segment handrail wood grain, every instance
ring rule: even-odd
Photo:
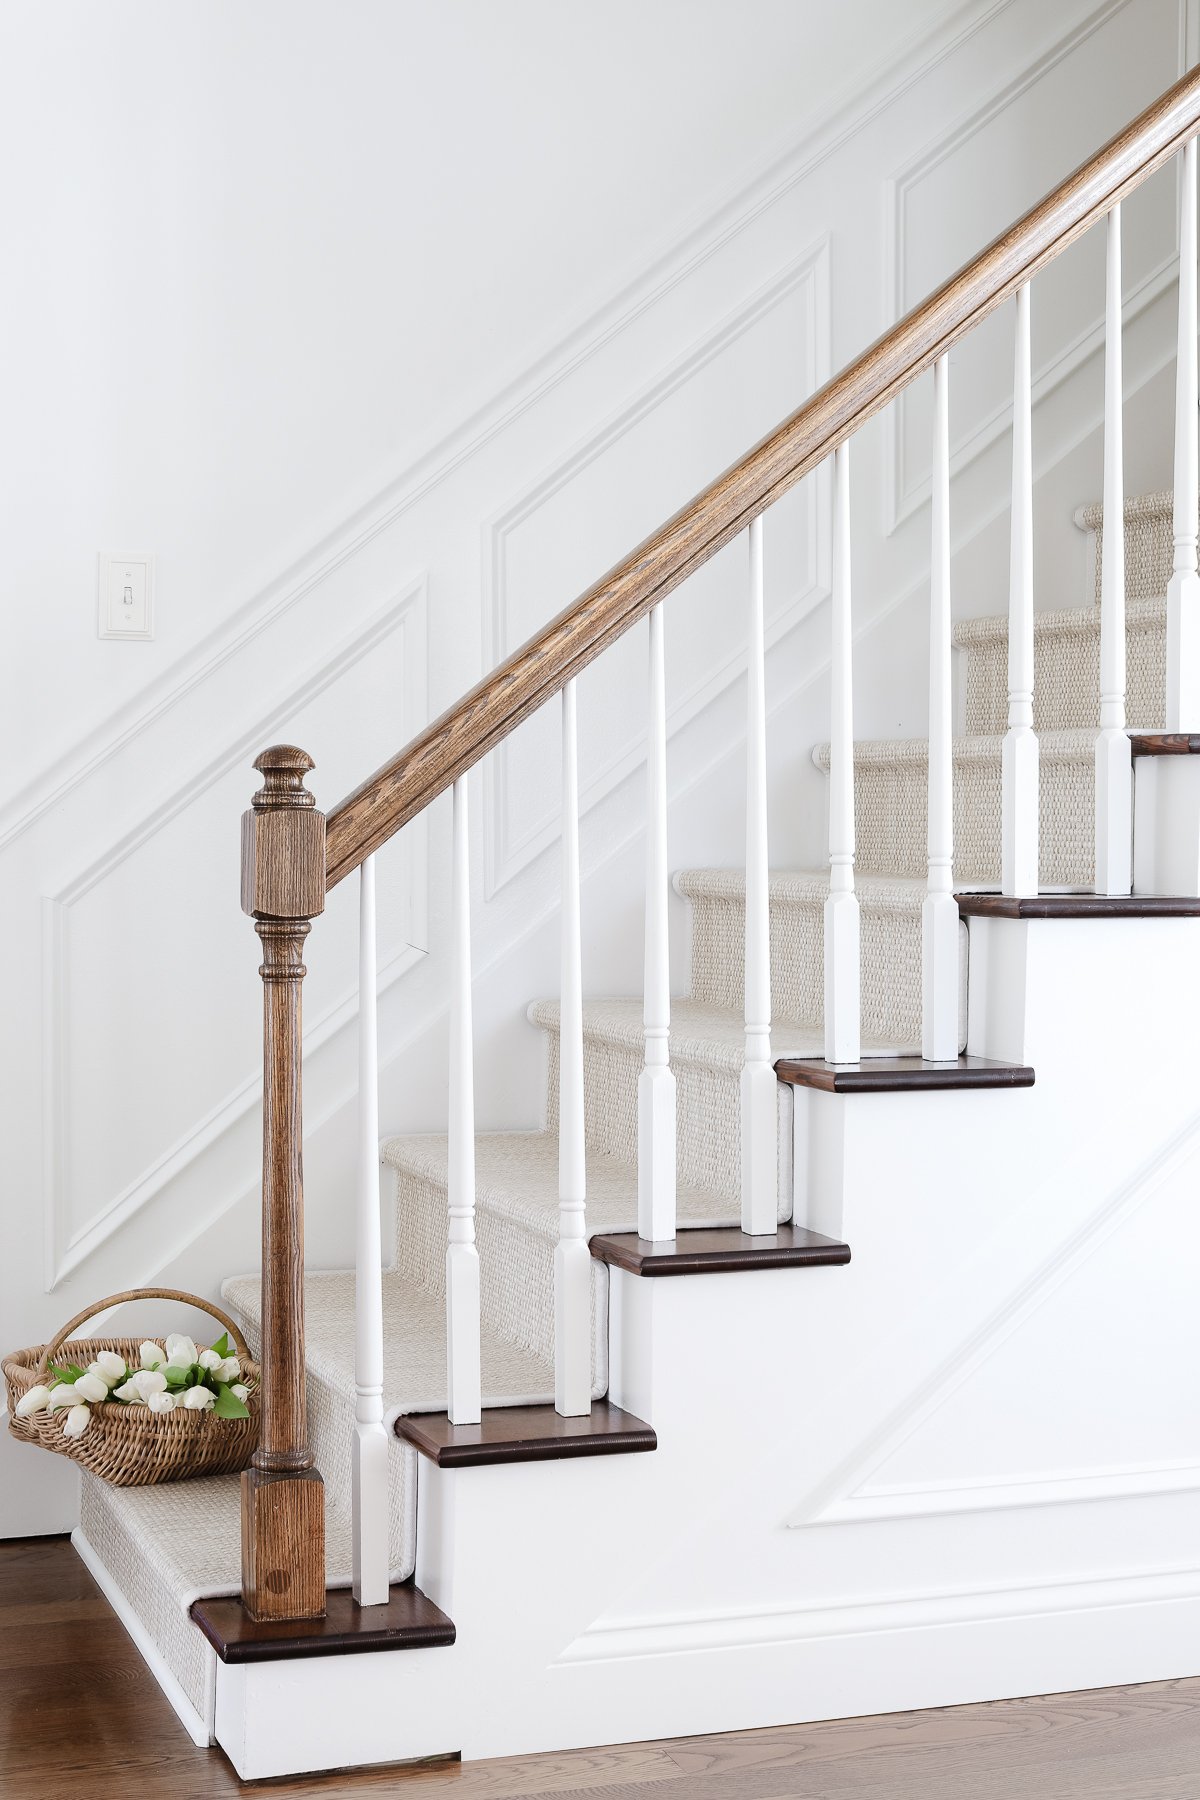
[[[815,394],[763,440],[386,763],[328,815],[327,887],[333,887],[741,531],[951,347],[1167,160],[1200,128],[1200,71],[1199,67],[1189,72],[1075,172]]]

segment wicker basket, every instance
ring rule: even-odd
[[[124,1292],[99,1301],[74,1317],[49,1343],[13,1352],[2,1364],[7,1389],[10,1432],[19,1439],[67,1456],[114,1486],[138,1486],[241,1470],[249,1463],[259,1435],[259,1371],[236,1324],[218,1306],[185,1292],[160,1287]],[[16,1405],[28,1389],[45,1381],[47,1364],[62,1353],[65,1360],[85,1366],[103,1349],[120,1353],[135,1370],[143,1337],[68,1340],[71,1332],[99,1312],[119,1304],[148,1298],[173,1300],[208,1313],[224,1327],[234,1343],[250,1393],[247,1419],[220,1419],[209,1412],[179,1407],[159,1415],[145,1407],[109,1401],[95,1406],[87,1430],[79,1439],[64,1436],[62,1411],[17,1418]]]

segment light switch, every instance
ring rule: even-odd
[[[153,638],[154,556],[146,553],[127,554],[101,553],[99,558],[98,635],[102,638],[148,640]]]

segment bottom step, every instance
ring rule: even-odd
[[[450,1646],[455,1640],[455,1624],[411,1580],[392,1586],[387,1604],[360,1608],[349,1589],[328,1592],[324,1618],[296,1621],[251,1619],[238,1597],[203,1599],[193,1602],[189,1614],[224,1663],[233,1664],[389,1650]]]

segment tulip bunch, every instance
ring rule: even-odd
[[[28,1389],[16,1406],[17,1417],[65,1411],[63,1429],[65,1436],[78,1438],[88,1429],[92,1407],[107,1402],[128,1406],[145,1406],[154,1414],[166,1414],[180,1406],[228,1419],[248,1418],[248,1387],[241,1379],[242,1369],[225,1333],[211,1348],[199,1348],[191,1338],[174,1333],[162,1344],[145,1340],[139,1348],[139,1368],[132,1370],[120,1354],[102,1350],[84,1371],[75,1364],[47,1365],[48,1373],[56,1378],[53,1386],[39,1385]]]

